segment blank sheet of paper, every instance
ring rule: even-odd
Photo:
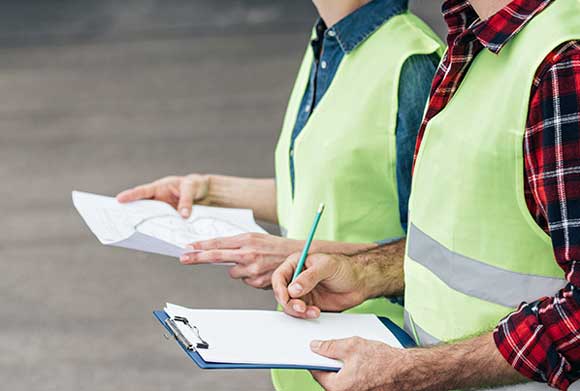
[[[167,303],[165,311],[170,317],[181,316],[187,318],[191,325],[197,327],[201,338],[209,344],[209,349],[198,349],[197,351],[206,362],[220,363],[297,365],[304,366],[322,366],[334,368],[342,368],[342,362],[320,356],[311,351],[309,345],[312,340],[341,339],[355,336],[384,343],[397,348],[403,348],[396,337],[381,322],[375,315],[332,313],[322,313],[318,320],[306,320],[293,318],[281,312],[275,311],[231,310],[209,310],[191,309]],[[195,343],[198,339],[194,331],[180,322],[176,322],[177,327],[190,342]]]

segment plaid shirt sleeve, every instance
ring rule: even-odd
[[[563,270],[569,284],[553,297],[545,297],[531,303],[522,303],[518,310],[501,321],[494,333],[495,342],[500,352],[511,365],[523,375],[535,381],[544,382],[555,388],[566,390],[571,383],[580,378],[580,42],[574,41],[565,44],[551,53],[539,70],[533,87],[524,146],[526,181],[526,198],[530,211],[539,223],[551,236],[556,261]]]

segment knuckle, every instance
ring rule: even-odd
[[[205,260],[210,261],[214,261],[221,258],[222,254],[221,251],[215,250],[211,250],[213,251],[207,251],[203,253],[202,254]]]
[[[178,184],[180,181],[180,177],[174,176],[169,176],[165,177],[155,181],[148,184],[150,186],[164,186],[172,184],[177,182]]]
[[[253,251],[247,251],[242,257],[243,260],[247,262],[254,262],[258,260],[258,256],[257,252]],[[253,264],[252,266],[254,266]]]
[[[259,265],[255,263],[248,266],[247,270],[249,275],[253,278],[254,278],[258,277],[261,273],[261,269]]]
[[[322,349],[326,352],[330,352],[334,350],[336,346],[336,342],[333,340],[329,340],[331,341],[327,341],[322,344]]]
[[[255,247],[257,247],[259,244],[257,239],[252,237],[251,237],[244,242],[246,242],[248,246]]]
[[[331,265],[334,261],[334,260],[331,256],[324,254],[317,254],[319,255],[314,255],[312,258],[318,263],[326,265]]]
[[[270,287],[271,286],[270,282],[270,278],[266,277],[262,277],[258,279],[258,282],[259,288],[265,289]]]
[[[300,255],[300,253],[293,253],[287,258],[286,262],[290,263],[291,264],[296,264],[298,262]]]
[[[351,338],[350,338],[346,341],[345,346],[346,347],[348,351],[352,351],[359,342],[360,344],[360,339],[357,337],[353,337]]]
[[[256,288],[260,289],[264,287],[266,284],[263,278],[259,277],[255,279],[254,278],[254,283],[253,287]]]
[[[237,279],[239,278],[239,274],[237,269],[234,267],[235,268],[230,268],[228,272],[229,276],[233,279]]]
[[[189,177],[185,177],[180,180],[182,188],[183,187],[191,187],[193,184],[193,180]]]
[[[240,239],[244,242],[248,244],[252,244],[251,242],[253,241],[253,237],[251,233],[245,233],[240,235]]]
[[[347,340],[345,346],[347,352],[351,353],[356,350],[357,347],[361,344],[362,340],[362,338],[358,337],[354,337]]]

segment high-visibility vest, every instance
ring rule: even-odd
[[[405,262],[405,304],[406,328],[421,345],[467,338],[493,329],[501,319],[522,303],[553,295],[567,284],[563,272],[555,260],[550,236],[541,229],[531,215],[525,201],[523,144],[532,85],[537,70],[548,54],[564,42],[580,38],[580,2],[576,0],[558,0],[535,17],[497,55],[486,49],[478,54],[449,104],[429,122],[416,162],[409,207],[410,215]]]
[[[405,236],[400,223],[396,173],[396,135],[399,77],[404,62],[412,55],[434,53],[441,50],[441,43],[434,33],[421,21],[409,12],[391,18],[357,48],[344,57],[328,90],[315,109],[291,150],[291,137],[300,104],[308,82],[313,59],[311,47],[307,49],[288,107],[276,152],[277,205],[279,222],[287,237],[295,239],[306,239],[319,204],[323,202],[326,208],[316,234],[318,240],[366,243]],[[273,380],[277,390],[303,390],[320,389],[307,371],[273,371]],[[402,325],[402,307],[383,298],[369,301],[356,308],[354,312],[373,313],[388,317]],[[295,191],[292,195],[289,159],[292,152],[295,166]]]

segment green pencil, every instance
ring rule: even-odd
[[[316,230],[324,210],[324,204],[320,204],[308,238],[303,249],[299,262],[293,276],[292,281],[294,281],[302,271],[312,242],[315,235]]]

